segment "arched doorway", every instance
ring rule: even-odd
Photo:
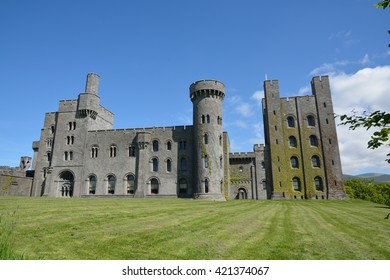
[[[59,178],[58,184],[59,186],[59,192],[61,197],[71,197],[73,196],[74,178],[73,174],[69,171],[64,171],[60,173]]]
[[[235,199],[247,199],[247,192],[245,188],[239,188],[236,196]]]

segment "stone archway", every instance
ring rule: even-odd
[[[238,189],[237,194],[235,198],[236,199],[247,199],[248,197],[247,191],[246,189],[241,187],[241,188]]]
[[[59,192],[59,196],[62,197],[71,197],[73,196],[74,178],[73,174],[69,171],[64,171],[60,173],[58,182]]]

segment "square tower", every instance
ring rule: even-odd
[[[311,84],[313,95],[284,98],[280,98],[278,81],[264,81],[265,98],[263,100],[263,113],[266,147],[265,152],[267,181],[272,193],[272,198],[313,199],[323,199],[344,198],[345,194],[342,184],[341,173],[341,164],[335,122],[328,77],[314,77]]]

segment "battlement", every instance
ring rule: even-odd
[[[60,100],[59,103],[59,112],[76,111],[77,107],[78,100],[77,99],[74,99],[70,100]]]
[[[233,153],[229,153],[229,158],[232,159],[239,159],[250,158],[254,158],[255,156],[254,152],[235,152]]]
[[[191,128],[193,127],[191,126],[170,126],[166,127],[152,127],[136,128],[116,129],[96,130],[92,130],[88,132],[145,132],[170,131],[176,131],[180,132],[182,131],[186,131]]]
[[[223,101],[224,95],[224,84],[218,81],[214,80],[201,80],[196,82],[195,82],[190,85],[190,97],[192,101],[198,97],[200,96],[209,95],[218,97],[222,99]]]

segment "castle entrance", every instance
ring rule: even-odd
[[[235,198],[236,199],[247,199],[247,192],[245,188],[240,188],[239,187],[238,192]]]
[[[60,173],[59,178],[58,184],[59,186],[59,195],[62,197],[72,197],[73,195],[74,178],[73,174],[69,171],[64,171]]]

